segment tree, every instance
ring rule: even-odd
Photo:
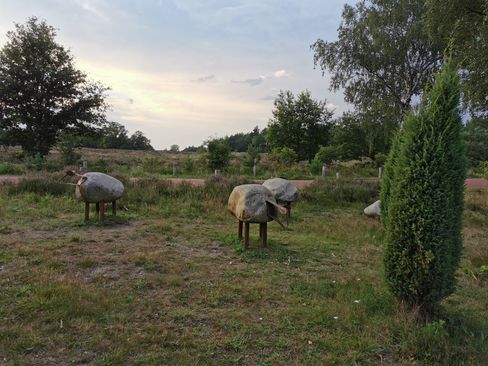
[[[179,152],[180,148],[179,145],[175,144],[173,144],[172,146],[171,144],[170,151],[171,152],[175,152],[173,153]]]
[[[342,22],[338,30],[338,40],[330,42],[319,39],[311,47],[314,52],[314,61],[323,71],[331,74],[330,89],[336,91],[340,89],[344,91],[345,100],[355,106],[357,111],[368,115],[368,119],[380,124],[389,142],[400,123],[404,114],[408,112],[422,91],[426,83],[431,80],[434,71],[439,69],[446,43],[432,39],[429,35],[422,19],[424,10],[425,0],[361,0],[354,6],[346,4],[342,14]]]
[[[464,129],[464,137],[466,144],[466,151],[469,162],[471,166],[477,166],[480,162],[484,161],[488,161],[488,126],[485,126],[487,120],[473,119],[468,123]]]
[[[101,130],[102,140],[102,148],[121,149],[130,149],[130,139],[128,135],[128,130],[121,124],[117,122],[108,122],[104,124]]]
[[[488,111],[488,79],[486,75],[488,71],[488,0],[468,0],[464,1],[454,0],[426,0],[424,19],[431,39],[442,39],[444,43],[449,44],[454,60],[460,65],[463,82],[463,101],[465,108],[473,113],[484,112]]]
[[[458,107],[460,102],[460,82],[453,62],[447,62],[444,67],[441,74],[436,76],[435,83],[425,94],[418,114],[409,115],[393,150],[385,173],[388,179],[387,192],[382,192],[382,219],[385,226],[385,245],[384,261],[387,284],[395,296],[410,306],[428,310],[453,291],[455,282],[454,275],[459,263],[462,246],[461,232],[466,161],[461,133],[462,125]]]
[[[141,131],[137,131],[133,133],[129,139],[129,148],[135,150],[154,150],[152,146],[151,145],[151,141],[146,137],[144,135]]]
[[[218,169],[222,170],[226,169],[229,163],[231,150],[227,142],[223,139],[215,139],[211,140],[207,143],[208,153],[207,157],[209,166],[212,170]]]
[[[20,144],[28,154],[45,156],[55,143],[57,135],[65,129],[83,131],[101,124],[105,119],[106,104],[105,95],[107,88],[98,83],[88,82],[86,74],[76,69],[71,53],[55,41],[56,33],[54,28],[34,17],[23,24],[16,24],[15,30],[7,33],[8,40],[0,52],[0,129],[6,133],[13,143]]]
[[[296,97],[289,91],[281,91],[276,99],[274,103],[273,118],[269,121],[266,133],[266,141],[269,148],[273,149],[286,147],[291,149],[296,152],[298,159],[303,160],[312,160],[321,145],[326,145],[329,141],[329,132],[331,124],[332,112],[328,111],[326,107],[326,101],[317,101],[312,98],[309,91],[302,92]]]

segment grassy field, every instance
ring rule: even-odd
[[[149,179],[126,184],[126,192],[116,219],[107,214],[105,226],[100,225],[93,214],[88,224],[82,221],[82,204],[74,200],[73,187],[60,185],[43,176],[35,180],[27,180],[15,187],[0,186],[0,364],[17,365],[386,365],[488,365],[488,192],[469,192],[466,198],[464,235],[465,248],[455,293],[443,302],[438,314],[424,322],[398,304],[385,288],[381,273],[382,233],[380,222],[362,215],[362,209],[376,198],[378,187],[369,183],[337,183],[321,181],[306,190],[293,210],[289,229],[283,230],[275,222],[269,225],[269,249],[258,248],[257,227],[251,226],[251,250],[244,252],[237,238],[237,222],[226,210],[226,202],[232,186],[243,181],[211,181],[205,187],[171,186]]]

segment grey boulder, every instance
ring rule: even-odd
[[[228,211],[232,214],[240,221],[254,223],[265,223],[273,220],[272,216],[276,217],[278,206],[272,192],[262,185],[256,184],[246,184],[244,185],[236,186],[231,193],[228,200]]]
[[[375,217],[380,216],[380,210],[381,212],[380,205],[380,200],[377,200],[372,204],[364,209],[364,214],[368,215],[366,216]]]
[[[75,194],[77,199],[81,201],[90,203],[107,202],[112,202],[120,198],[124,192],[124,186],[119,180],[107,174],[96,172],[90,172],[82,175],[76,185],[76,190]]]
[[[298,189],[291,183],[287,180],[282,178],[272,178],[263,182],[263,186],[270,190],[278,203],[290,203],[295,201],[298,199],[299,193]]]

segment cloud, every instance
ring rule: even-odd
[[[204,83],[210,81],[215,80],[215,75],[213,74],[205,76],[204,76],[190,81],[193,81],[191,82]]]
[[[283,70],[278,70],[273,73],[274,78],[284,78],[289,76],[289,75],[286,71],[282,69]]]
[[[84,10],[90,13],[100,19],[106,22],[110,22],[110,18],[105,15],[99,8],[96,0],[74,0],[74,2]]]
[[[256,86],[262,83],[267,77],[265,76],[260,76],[256,78],[251,78],[244,80],[233,80],[232,83],[240,83],[247,84],[251,86]]]
[[[266,80],[273,79],[278,79],[288,77],[289,75],[286,71],[282,69],[283,70],[278,70],[270,74],[265,75],[261,75],[255,78],[251,78],[243,80],[233,80],[232,83],[240,83],[247,84],[251,86],[256,86],[262,83]]]

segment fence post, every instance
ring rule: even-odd
[[[82,162],[82,166],[80,170],[81,172],[81,174],[83,174],[87,173],[88,169],[87,165],[87,161],[85,160],[83,161]]]
[[[379,167],[378,170],[378,179],[381,179],[382,175],[382,167]]]
[[[215,169],[214,174],[215,177],[219,177],[221,175],[221,171],[219,169]]]
[[[321,172],[322,177],[325,177],[327,174],[327,165],[324,163],[322,167],[322,174]]]
[[[340,178],[340,173],[338,172],[336,172],[336,180],[339,180]]]
[[[177,174],[177,166],[178,166],[177,162],[173,162],[173,176],[176,176]]]

